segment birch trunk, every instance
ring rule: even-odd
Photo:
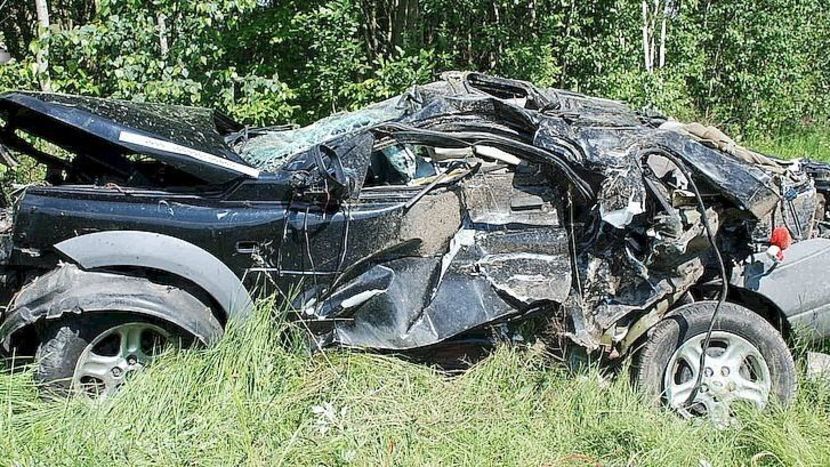
[[[650,73],[652,70],[652,64],[650,52],[649,28],[648,7],[647,0],[642,0],[642,35],[645,70]]]
[[[666,46],[667,24],[667,20],[665,14],[664,14],[662,19],[661,26],[660,48],[659,51],[659,67],[662,68],[665,66],[666,56]]]
[[[47,28],[50,26],[49,14],[47,0],[35,0],[36,11],[38,23],[40,27]]]
[[[41,89],[44,91],[50,91],[51,87],[48,68],[48,45],[43,43],[43,49],[36,54],[36,59]],[[38,24],[38,36],[42,37],[48,29],[50,25],[50,21],[47,0],[35,0],[35,4]]]
[[[167,57],[169,50],[169,46],[167,34],[166,15],[161,12],[157,14],[157,23],[158,27],[159,39],[160,51],[163,58]]]

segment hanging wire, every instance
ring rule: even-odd
[[[721,290],[716,306],[709,323],[705,338],[702,344],[702,350],[699,362],[699,368],[695,383],[689,396],[684,405],[688,406],[692,404],[698,393],[701,386],[707,353],[716,321],[719,313],[728,296],[728,280],[724,260],[716,242],[715,236],[708,219],[706,208],[699,190],[692,176],[691,172],[680,159],[667,148],[661,148],[658,154],[670,160],[687,179],[696,199],[698,211],[701,215],[701,221],[706,232],[707,238],[716,258],[721,278]]]

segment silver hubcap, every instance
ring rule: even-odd
[[[147,323],[126,323],[112,328],[96,337],[84,350],[78,360],[73,377],[73,390],[77,393],[93,396],[104,396],[111,395],[133,374],[149,364],[162,353],[166,344],[170,342],[170,334],[160,327]]]
[[[762,409],[768,401],[771,385],[771,379],[767,363],[757,348],[747,340],[733,333],[722,331],[713,331],[703,369],[699,365],[705,333],[695,336],[682,344],[675,352],[669,361],[664,378],[663,386],[668,405],[686,417],[707,415],[718,425],[728,425],[732,420],[731,403],[735,401],[747,401]],[[700,388],[692,404],[686,405],[700,371],[704,372]]]

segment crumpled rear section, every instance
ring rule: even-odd
[[[566,319],[559,327],[576,343],[591,350],[618,342],[637,319],[656,310],[664,312],[692,290],[718,278],[706,225],[726,258],[740,258],[762,246],[764,232],[782,223],[795,226],[799,239],[815,236],[813,215],[822,203],[803,168],[743,150],[722,134],[693,126],[664,125],[666,119],[633,112],[620,103],[478,75],[453,75],[420,91],[412,91],[403,115],[369,128],[376,139],[363,191],[351,210],[383,205],[397,214],[362,234],[383,239],[371,255],[356,258],[318,299],[303,302],[304,319],[331,323],[318,343],[382,349],[409,349],[431,345],[477,328],[518,319],[540,310]],[[348,257],[365,240],[352,238],[343,257]]]

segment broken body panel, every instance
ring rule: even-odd
[[[790,226],[804,244],[823,233],[827,221],[819,178],[823,165],[799,166],[720,147],[694,131],[666,125],[666,119],[636,113],[618,103],[476,74],[454,74],[358,113],[332,117],[309,128],[283,131],[246,129],[209,111],[37,94],[10,94],[0,98],[0,110],[6,123],[0,142],[48,164],[50,186],[28,187],[18,201],[3,241],[6,293],[32,289],[42,274],[68,263],[84,264],[57,246],[70,239],[107,231],[128,250],[128,232],[147,232],[177,239],[198,248],[189,253],[172,248],[162,254],[219,259],[252,296],[276,292],[293,303],[297,318],[305,321],[319,346],[335,345],[394,350],[425,348],[494,325],[539,315],[557,323],[558,330],[586,349],[611,348],[625,341],[638,319],[663,313],[689,297],[704,298],[718,278],[703,224],[709,222],[734,274],[766,247],[767,233],[780,224]],[[42,297],[30,292],[17,296],[4,320],[24,323],[6,334],[65,310],[42,310],[30,304]],[[204,280],[220,322],[239,314],[235,307],[215,299],[229,292]],[[63,160],[30,145],[17,131],[40,137],[75,155]],[[165,269],[164,263],[136,258],[125,265],[113,258],[104,269],[124,273],[132,268]],[[754,289],[788,317],[790,302],[760,288]],[[815,309],[796,312],[823,314],[830,296],[816,292]],[[688,173],[699,184],[706,209],[702,211],[689,187]],[[201,282],[176,269],[164,271],[195,283]],[[827,268],[824,255],[814,267]]]

